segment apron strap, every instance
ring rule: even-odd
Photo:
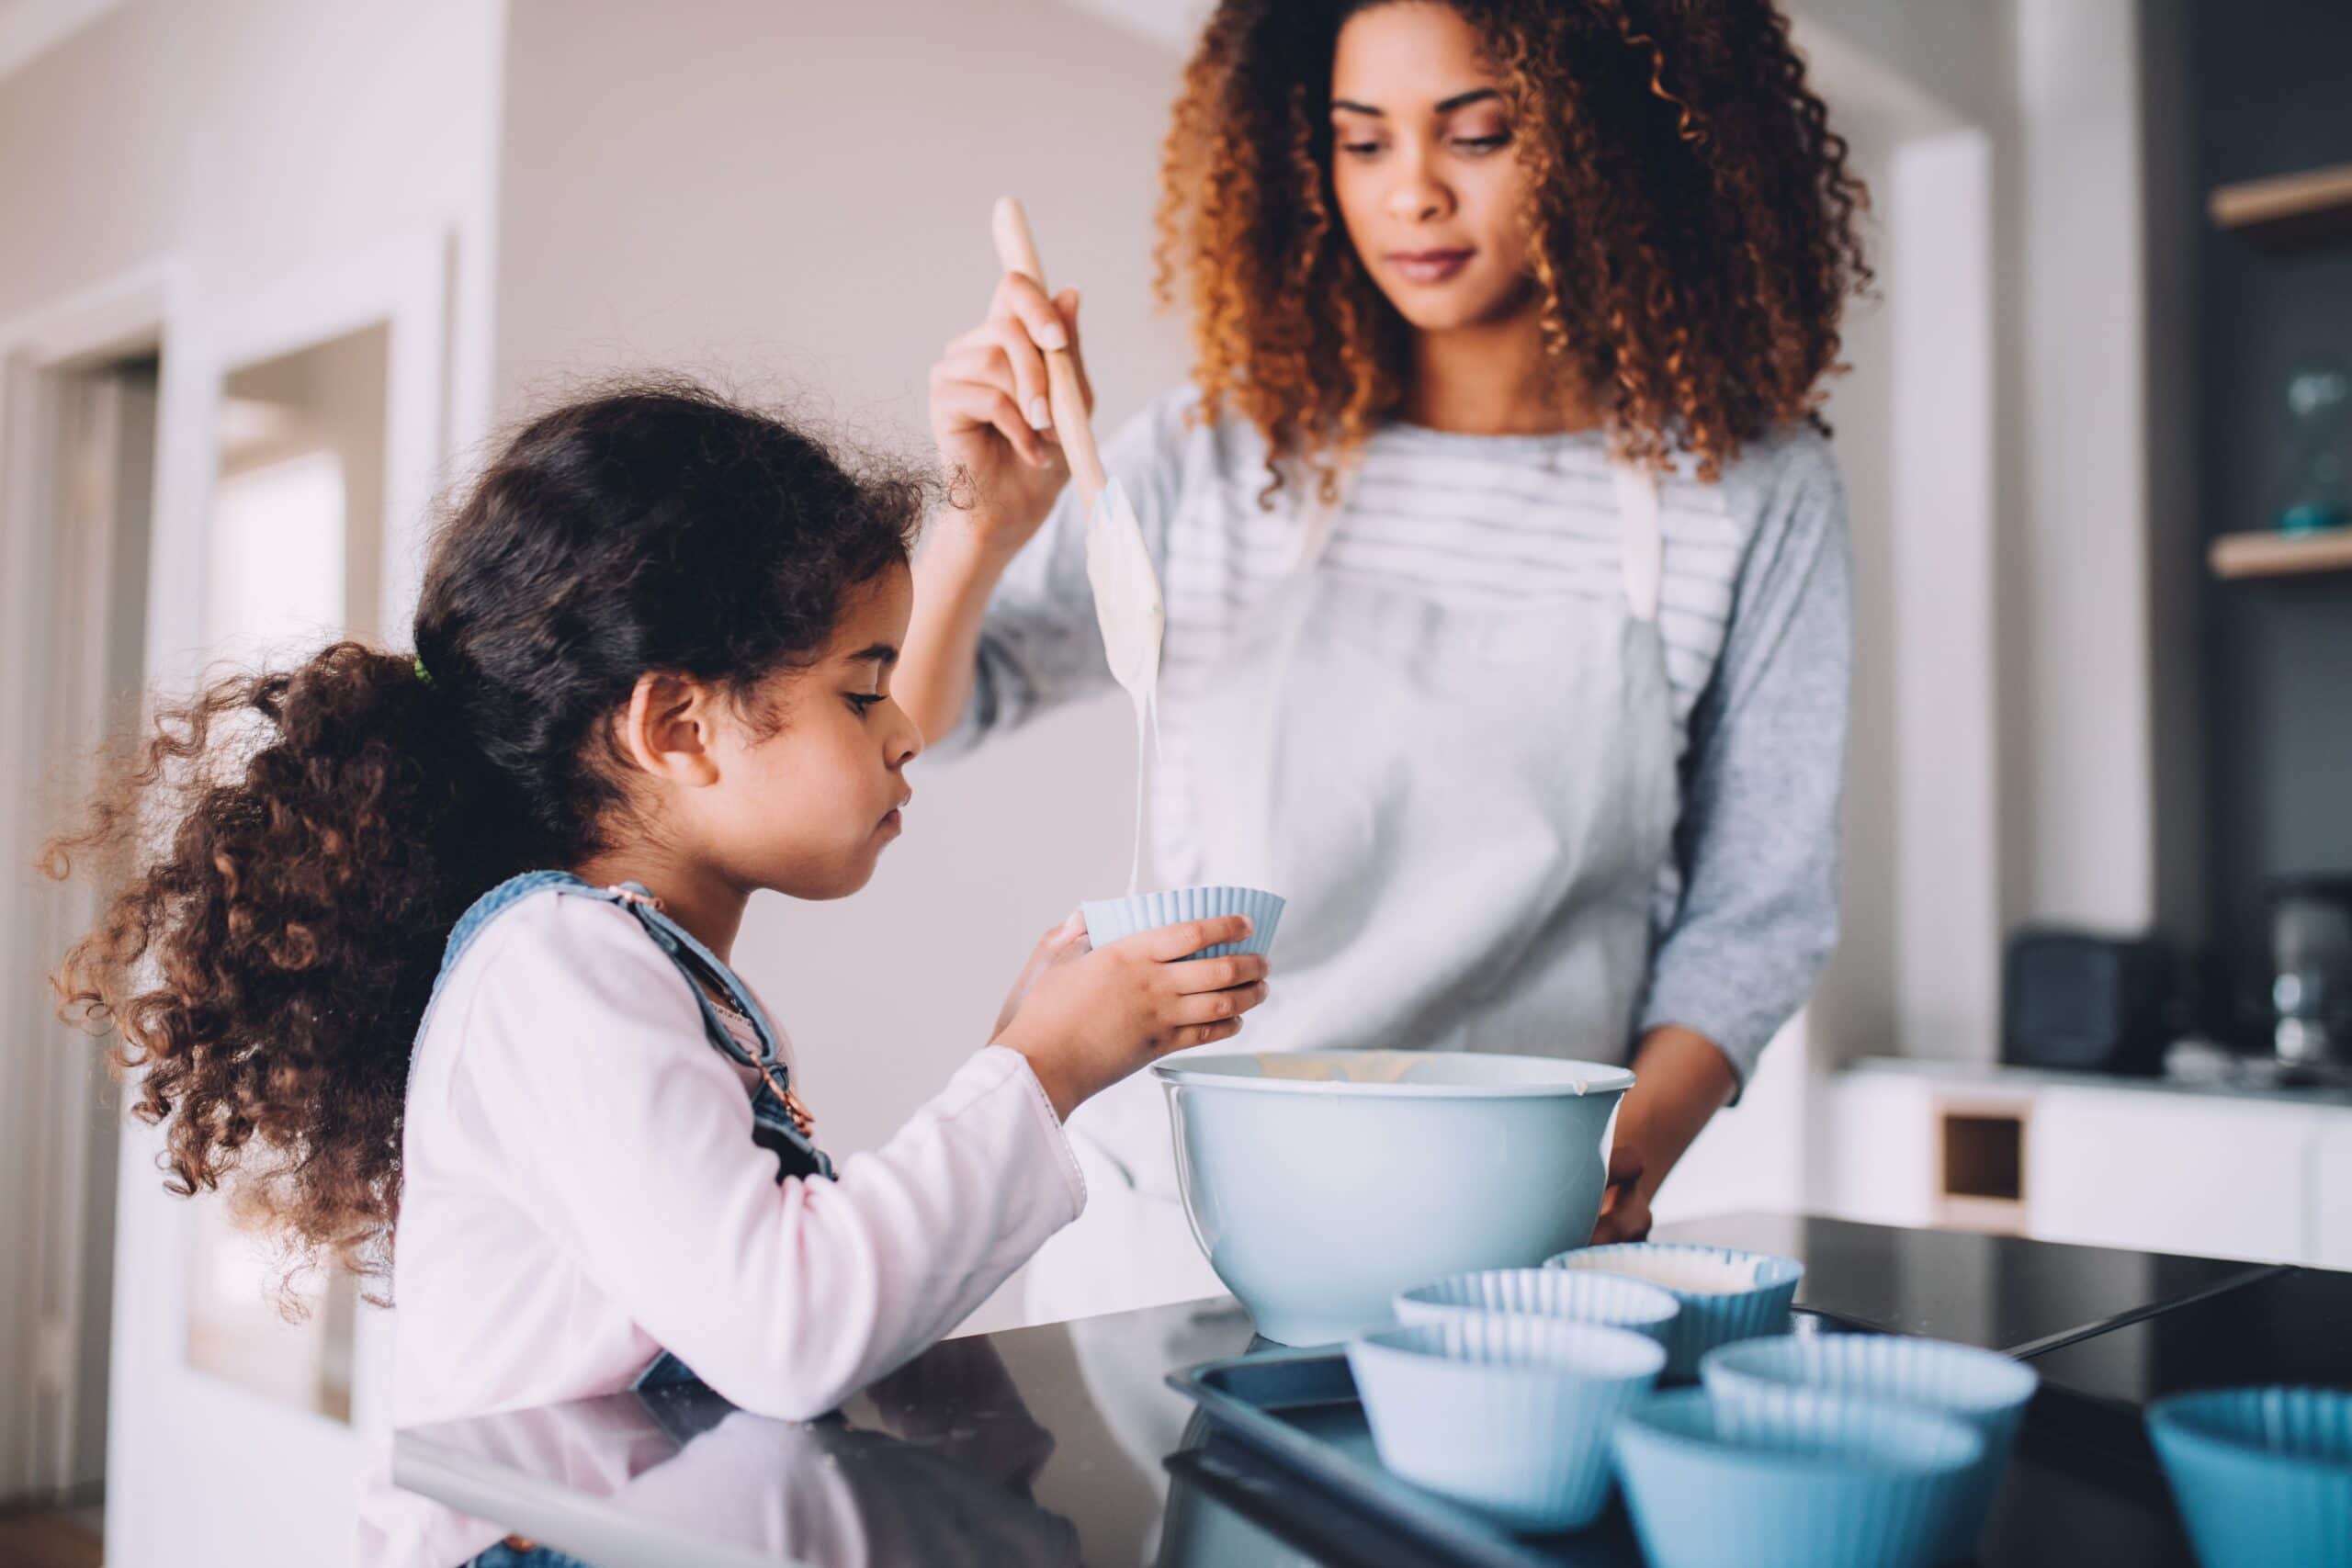
[[[1622,568],[1628,606],[1634,620],[1645,623],[1655,621],[1659,607],[1663,564],[1660,489],[1656,473],[1645,467],[1612,461],[1619,519]]]
[[[1360,452],[1344,453],[1333,475],[1332,498],[1326,500],[1319,482],[1304,495],[1297,515],[1297,529],[1285,576],[1302,576],[1313,573],[1323,561],[1352,489],[1360,460]]]

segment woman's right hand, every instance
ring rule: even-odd
[[[1025,1055],[1057,1111],[1065,1120],[1080,1103],[1169,1052],[1229,1039],[1241,1029],[1241,1015],[1266,999],[1268,964],[1263,955],[1243,954],[1193,961],[1204,948],[1245,940],[1252,926],[1245,916],[1227,916],[1159,928],[1050,964],[1034,977],[1012,1017],[993,1040]]]
[[[1093,402],[1078,339],[1079,292],[1068,288],[1053,299],[1023,275],[1007,272],[1000,281],[985,321],[949,342],[930,372],[929,410],[940,457],[952,477],[950,497],[978,539],[1006,559],[1018,551],[1041,525],[1069,478],[1067,463],[1053,428],[1043,346],[1069,348],[1089,413]]]

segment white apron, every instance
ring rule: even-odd
[[[1491,1052],[1623,1062],[1650,971],[1654,910],[1680,805],[1671,697],[1656,617],[1663,558],[1657,485],[1647,472],[1622,466],[1615,476],[1625,596],[1622,604],[1561,595],[1464,606],[1403,584],[1365,581],[1324,569],[1342,506],[1306,506],[1291,571],[1241,618],[1186,718],[1208,882],[1265,886],[1289,901],[1275,949],[1272,992],[1229,1050],[1376,1047]],[[1029,1266],[1028,1305],[1033,1321],[1053,1321],[1221,1293],[1180,1205],[1165,1091],[1146,1070],[1082,1106],[1069,1123],[1089,1189],[1088,1207]]]

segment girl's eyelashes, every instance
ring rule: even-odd
[[[875,706],[885,699],[881,694],[853,693],[844,694],[853,711],[862,719]]]

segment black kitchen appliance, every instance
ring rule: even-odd
[[[2280,1067],[2292,1076],[2330,1079],[2352,1073],[2352,875],[2284,878],[2270,888],[2271,965],[2268,979],[2272,1045]]]
[[[2010,941],[2005,964],[2002,1059],[2009,1064],[2050,1069],[2146,1076],[2160,1074],[2172,1024],[2178,968],[2168,946],[2154,937],[2122,938],[2065,929],[2030,928],[2018,931]]]

